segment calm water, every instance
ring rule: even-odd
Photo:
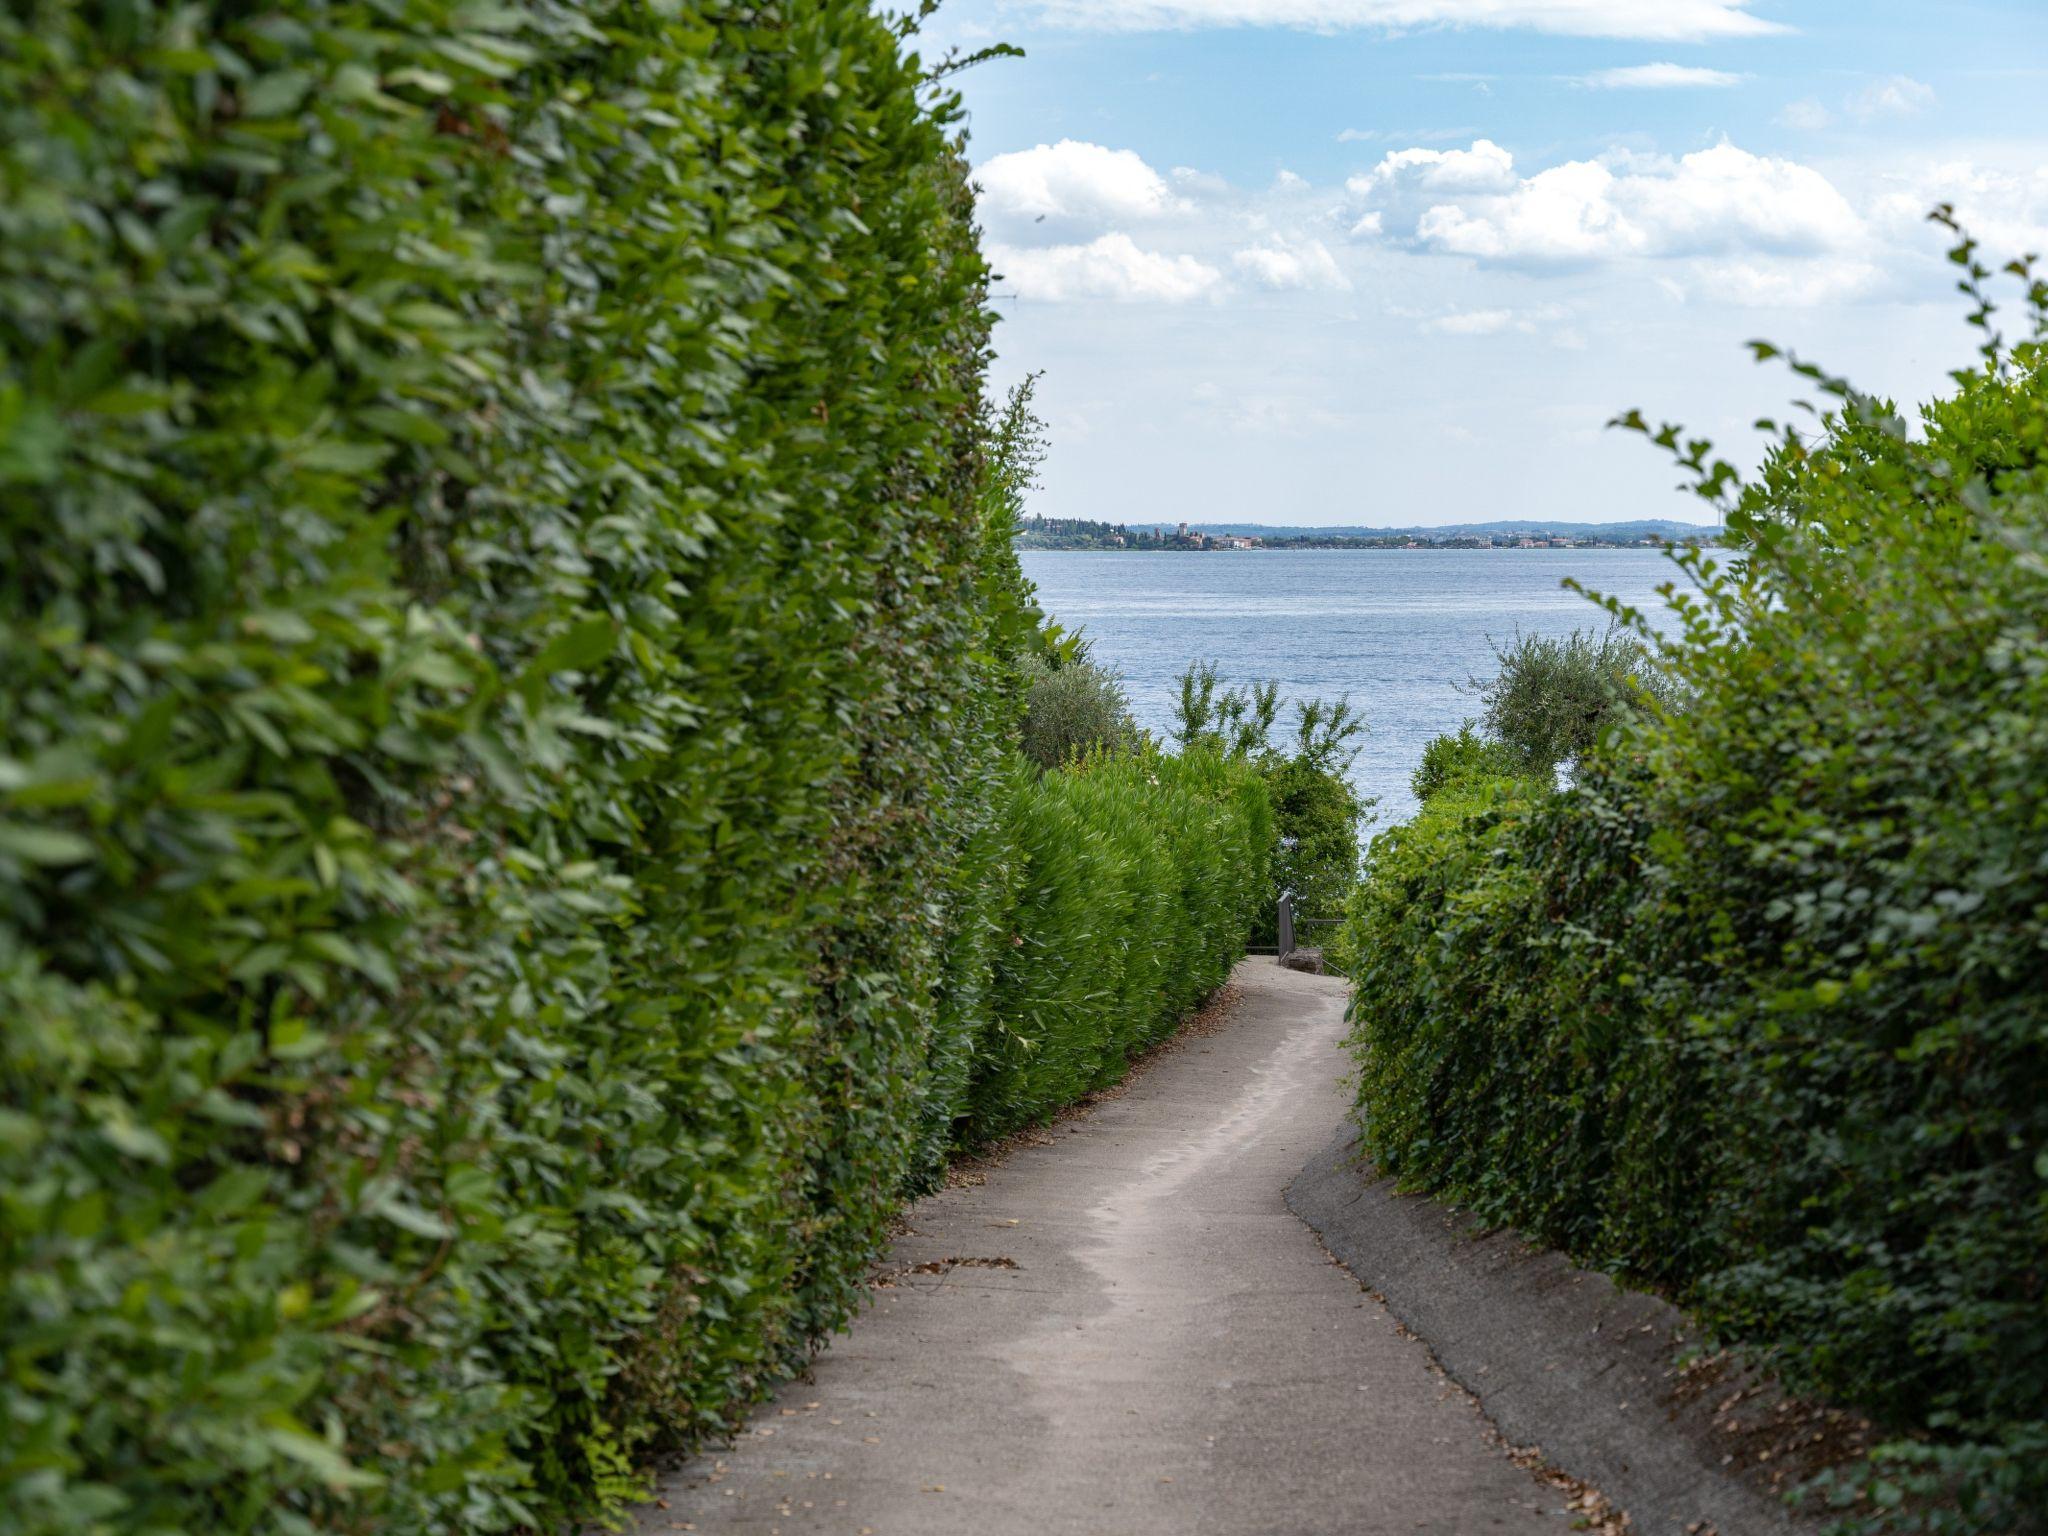
[[[1568,575],[1662,619],[1665,611],[1655,588],[1678,575],[1665,555],[1653,549],[1249,551],[1212,554],[1026,551],[1022,563],[1051,616],[1092,636],[1094,658],[1121,671],[1140,725],[1164,735],[1170,724],[1180,675],[1192,660],[1213,659],[1231,681],[1278,680],[1285,698],[1348,694],[1364,710],[1370,730],[1352,775],[1363,794],[1377,797],[1381,825],[1413,813],[1408,781],[1427,740],[1477,713],[1477,700],[1460,686],[1493,670],[1489,638],[1505,641],[1517,631],[1557,635],[1606,623],[1602,611],[1560,583]]]

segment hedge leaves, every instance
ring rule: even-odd
[[[1662,651],[1685,705],[1620,727],[1579,760],[1570,792],[1501,777],[1486,743],[1449,741],[1417,822],[1377,839],[1346,930],[1367,1143],[1383,1167],[1592,1260],[1668,1286],[1800,1385],[1862,1407],[1909,1438],[1834,1482],[1858,1526],[1953,1532],[2039,1532],[2048,1499],[2048,901],[2048,352],[2048,289],[2027,281],[2028,340],[1962,373],[1911,434],[1892,406],[1801,364],[1838,407],[1812,440],[1784,432],[1759,477],[1727,506],[1733,549],[1680,552],[1683,634]],[[1671,427],[1656,433],[1714,496],[1734,473]],[[1973,291],[1983,275],[1966,243],[1955,253]]]
[[[0,17],[0,1340],[0,1528],[39,1532],[562,1530],[616,1508],[651,1455],[716,1428],[846,1314],[906,1179],[943,1149],[989,1018],[991,942],[973,923],[1002,819],[1012,655],[1035,621],[980,467],[987,318],[953,99],[935,91],[866,1],[463,6],[427,0],[176,6],[32,0]]]

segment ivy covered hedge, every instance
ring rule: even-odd
[[[1067,798],[1133,862],[1127,905],[1174,934],[1170,979],[1136,937],[1105,1061],[1213,981],[1242,931],[1185,943],[1172,923],[1222,915],[1229,876],[1185,844],[1242,797],[1202,766],[1163,766],[1162,815],[1116,766],[1007,793],[1018,662],[1037,621],[1008,549],[1014,487],[983,473],[984,284],[952,100],[926,83],[899,30],[860,0],[460,6],[436,0],[155,7],[40,0],[0,15],[0,1357],[0,1529],[23,1532],[564,1530],[617,1506],[650,1456],[715,1429],[847,1313],[890,1212],[980,1104],[1046,1105],[973,1085],[999,1008],[1028,1007],[1007,938],[1055,933],[1009,872],[1052,857],[1035,830]]]
[[[1669,1287],[1792,1379],[1916,1434],[1832,1483],[1856,1527],[2038,1533],[2048,1518],[2048,782],[2048,359],[2038,339],[2047,293],[2029,288],[2035,337],[1965,373],[1910,434],[1892,407],[1802,364],[1839,407],[1814,441],[1784,434],[1761,474],[1727,505],[1733,551],[1682,552],[1684,634],[1663,649],[1675,704],[1581,756],[1568,792],[1505,776],[1481,751],[1440,752],[1433,791],[1415,822],[1377,838],[1345,932],[1366,1143],[1380,1167],[1608,1267]],[[1668,427],[1657,434],[1717,496],[1734,476]]]

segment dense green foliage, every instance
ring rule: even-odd
[[[1279,840],[1273,862],[1274,902],[1278,892],[1291,892],[1297,912],[1310,918],[1341,914],[1359,875],[1360,827],[1365,808],[1360,796],[1342,773],[1327,771],[1298,755],[1275,760],[1266,767],[1266,780]],[[1273,901],[1261,913],[1262,928],[1274,922]]]
[[[1039,774],[1021,763],[1013,770],[1005,837],[1011,900],[995,917],[994,977],[975,1077],[963,1106],[971,1137],[993,1136],[1035,1119],[1121,1076],[1130,1057],[1162,1038],[1192,1006],[1226,979],[1268,894],[1266,881],[1273,840],[1272,813],[1261,775],[1250,765],[1198,750],[1175,757],[1149,749],[1095,755],[1061,771]]]
[[[1081,655],[1055,663],[1034,657],[1028,663],[1030,670],[1020,744],[1024,755],[1043,768],[1055,768],[1098,749],[1127,750],[1137,747],[1140,733],[1132,717],[1122,683],[1115,673]]]
[[[1371,808],[1348,780],[1366,722],[1348,699],[1296,701],[1294,738],[1283,745],[1274,741],[1280,706],[1278,683],[1226,684],[1214,663],[1193,663],[1182,675],[1172,739],[1184,750],[1203,750],[1256,764],[1264,775],[1275,818],[1276,841],[1270,888],[1252,936],[1262,946],[1275,942],[1277,900],[1289,893],[1302,916],[1334,916],[1342,911],[1358,875],[1360,828]]]
[[[0,15],[0,1354],[0,1528],[10,1532],[471,1532],[572,1527],[629,1497],[646,1458],[717,1427],[847,1313],[905,1182],[930,1176],[980,1080],[1015,1075],[996,1010],[1034,1006],[1008,938],[1044,946],[1062,934],[1042,823],[1062,804],[1137,861],[1112,910],[1153,926],[1086,938],[1128,950],[1103,1060],[1173,1017],[1243,936],[1225,920],[1235,882],[1264,877],[1256,820],[1215,768],[1164,766],[1158,807],[1112,769],[1030,786],[1009,767],[1025,657],[1054,654],[1010,551],[1029,413],[983,422],[984,276],[950,99],[863,0],[451,6],[440,0],[139,8],[49,0]],[[1221,816],[1249,875],[1183,845]],[[985,1084],[976,1103],[1041,1110],[1040,1097]]]
[[[1468,721],[1455,733],[1440,734],[1425,744],[1421,760],[1411,777],[1411,788],[1418,802],[1425,802],[1454,781],[1477,776],[1510,778],[1520,772],[1524,760],[1518,752],[1480,732]]]
[[[1602,634],[1577,629],[1565,638],[1518,634],[1510,644],[1495,647],[1498,670],[1493,678],[1476,684],[1483,706],[1484,738],[1512,757],[1518,770],[1544,776],[1572,764],[1625,718],[1651,708],[1671,709],[1680,695],[1656,666],[1642,640],[1612,625]]]
[[[1793,1379],[1921,1434],[1833,1484],[1858,1523],[1958,1532],[2040,1532],[2048,1518],[2048,773],[2048,373],[2032,340],[1959,377],[1956,394],[1925,409],[1916,438],[1889,406],[1801,364],[1839,406],[1811,443],[1788,433],[1726,508],[1737,557],[1680,552],[1682,632],[1661,657],[1689,701],[1685,710],[1637,719],[1582,756],[1568,792],[1476,773],[1447,775],[1414,822],[1375,840],[1347,928],[1367,1145],[1382,1167],[1594,1261],[1670,1287]],[[1668,428],[1658,433],[1714,496],[1736,487],[1735,473]]]

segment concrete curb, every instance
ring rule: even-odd
[[[1686,1339],[1681,1313],[1658,1298],[1621,1289],[1603,1274],[1576,1268],[1554,1251],[1532,1247],[1511,1232],[1492,1232],[1428,1199],[1397,1194],[1392,1183],[1362,1166],[1349,1130],[1309,1163],[1287,1189],[1287,1203],[1364,1286],[1383,1297],[1393,1315],[1429,1345],[1448,1376],[1475,1396],[1501,1433],[1514,1445],[1537,1447],[1552,1465],[1600,1490],[1644,1536],[1746,1536],[1819,1530],[1823,1520],[1794,1517],[1759,1479],[1730,1467],[1727,1441],[1716,1432],[1712,1403],[1681,1388],[1679,1361]]]

